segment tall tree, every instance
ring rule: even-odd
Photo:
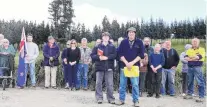
[[[111,25],[106,15],[103,19],[102,24],[104,33],[105,32],[110,32],[111,30]]]

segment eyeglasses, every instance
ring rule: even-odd
[[[76,43],[72,43],[70,44],[74,44]]]
[[[66,44],[69,45],[71,44]]]

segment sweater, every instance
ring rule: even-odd
[[[150,56],[149,63],[151,67],[152,64],[155,68],[160,65],[163,66],[165,63],[165,58],[163,54],[164,53],[160,53],[158,54],[152,53]],[[158,72],[162,72],[162,68],[161,68],[156,71]]]
[[[186,52],[182,52],[180,56],[180,59],[182,63],[182,72],[186,73],[187,71],[188,73],[188,62],[189,61],[185,60]]]
[[[76,64],[78,64],[81,56],[80,49],[78,47],[74,50],[73,50],[70,48],[67,49],[67,59],[68,63],[71,62],[77,61],[76,62]]]
[[[119,47],[118,52],[119,60],[123,55],[127,61],[129,62],[133,61],[138,55],[142,60],[144,57],[144,51],[145,51],[143,43],[140,39],[136,39],[133,44],[131,48],[130,46],[129,39],[127,38],[128,39],[124,39],[121,43]],[[120,68],[124,68],[126,66],[124,62],[121,61],[120,64]],[[140,62],[137,62],[133,65],[137,66],[140,66]]]
[[[39,50],[37,44],[36,44],[32,42],[31,43],[29,42],[26,43],[27,49],[27,55],[29,56],[29,60],[25,59],[25,63],[31,63],[35,62],[35,61],[39,54]]]

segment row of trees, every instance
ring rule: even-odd
[[[85,24],[80,24],[80,23],[76,25],[71,27],[70,35],[70,39],[72,38],[77,40],[78,41],[79,41],[84,37],[88,39],[89,41],[93,41],[99,38],[102,32],[106,31],[110,32],[111,35],[114,40],[116,40],[120,37],[125,37],[126,35],[126,30],[131,26],[136,27],[137,31],[136,35],[141,38],[145,37],[146,36],[156,39],[170,38],[172,33],[173,35],[174,33],[175,38],[182,38],[187,39],[196,36],[203,39],[205,38],[206,31],[206,27],[204,19],[196,19],[192,21],[175,21],[169,24],[168,24],[161,19],[155,20],[154,21],[151,17],[151,20],[147,22],[142,20],[140,24],[137,20],[137,22],[134,22],[130,21],[125,24],[124,23],[118,24],[117,20],[113,20],[111,24],[107,17],[104,17],[102,22],[102,26],[95,25],[93,29],[91,30],[86,28]],[[0,20],[0,33],[2,33],[9,39],[11,43],[18,43],[20,40],[22,28],[24,25],[26,33],[31,33],[34,35],[34,39],[37,43],[41,44],[46,41],[48,36],[51,35],[55,36],[62,42],[66,41],[69,37],[69,35],[67,35],[62,32],[57,36],[56,33],[55,29],[56,29],[53,25],[53,24],[50,25],[43,22],[39,24],[33,22],[21,21],[17,21],[13,20],[9,21]]]

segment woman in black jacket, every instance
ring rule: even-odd
[[[77,78],[77,74],[78,66],[80,58],[80,50],[77,46],[77,44],[76,40],[72,39],[71,42],[71,44],[70,48],[67,49],[67,63],[69,64],[68,68],[69,74],[69,85],[71,89],[72,90],[76,89],[75,88]]]

